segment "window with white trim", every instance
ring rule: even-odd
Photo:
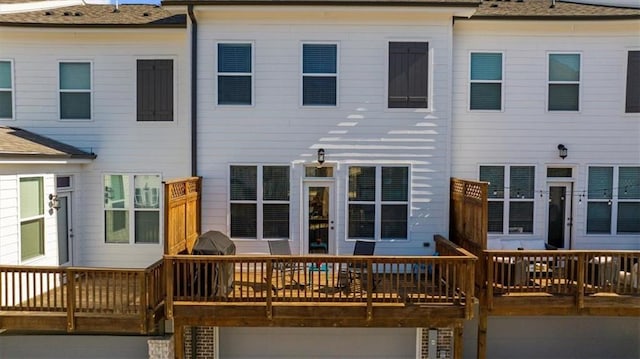
[[[217,101],[218,105],[252,105],[253,70],[252,59],[252,43],[240,42],[236,43],[217,43]]]
[[[498,111],[502,109],[503,61],[503,54],[494,52],[474,52],[470,54],[470,87],[469,110],[496,110]]]
[[[160,209],[161,179],[160,175],[151,175],[109,174],[104,176],[104,207],[105,243],[160,243]]]
[[[574,53],[552,53],[548,55],[548,111],[579,111],[580,85],[581,76],[580,72],[581,68],[581,55]]]
[[[13,69],[12,62],[7,60],[0,60],[0,119],[13,119],[13,73]]]
[[[290,237],[290,166],[263,165],[231,165],[230,170],[230,232],[232,238],[263,239],[286,239]]]
[[[65,120],[90,120],[92,111],[92,71],[90,62],[59,62],[59,107],[60,119]]]
[[[306,43],[302,45],[302,106],[335,106],[337,103],[337,61],[338,55],[337,44],[311,43]]]
[[[488,191],[488,233],[506,234],[533,233],[535,178],[535,166],[480,166],[479,180],[489,182]],[[509,186],[505,186],[507,182]]]
[[[640,234],[640,166],[590,166],[588,172],[587,234]]]
[[[408,227],[409,195],[409,167],[405,166],[350,166],[348,170],[349,175],[348,182],[348,237],[352,239],[379,239],[384,240],[407,239]]]
[[[44,205],[44,181],[43,177],[21,177],[19,181],[20,227],[20,242],[21,260],[23,261],[37,257],[45,254],[44,227],[45,218]]]

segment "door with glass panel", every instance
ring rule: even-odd
[[[320,254],[335,253],[335,240],[334,189],[333,182],[314,182],[312,183],[305,183],[304,190],[304,225],[306,249],[305,253]]]
[[[548,192],[547,229],[547,243],[558,248],[570,248],[571,244],[570,242],[571,226],[572,219],[571,215],[572,201],[572,190],[571,183],[554,183],[548,185]]]
[[[71,193],[59,193],[57,198],[58,200],[57,218],[58,238],[58,261],[59,265],[72,265],[73,233],[71,210]]]

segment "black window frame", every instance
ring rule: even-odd
[[[629,50],[627,57],[626,89],[625,112],[628,113],[640,113],[640,50]]]

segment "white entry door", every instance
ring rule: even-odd
[[[71,203],[71,193],[58,193],[59,208],[57,211],[58,239],[59,265],[72,265],[73,234]]]
[[[334,183],[331,181],[314,181],[312,182],[305,182],[304,189],[304,244],[305,248],[304,253],[327,254],[336,254],[335,231],[335,204]]]
[[[550,183],[548,186],[549,197],[547,215],[547,243],[548,243],[558,248],[571,249],[572,211],[573,204],[572,199],[572,183]]]

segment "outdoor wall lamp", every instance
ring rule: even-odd
[[[559,153],[559,157],[563,159],[563,160],[567,157],[568,153],[568,148],[564,146],[566,145],[560,144],[557,146]]]
[[[319,148],[317,152],[317,161],[319,165],[322,165],[325,161],[325,151],[323,148]]]
[[[58,197],[56,194],[49,194],[49,202],[48,204],[49,208],[58,210],[60,209],[60,205]]]

